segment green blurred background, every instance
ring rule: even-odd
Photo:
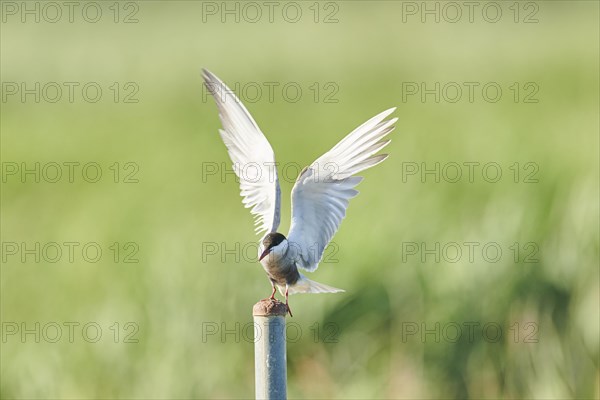
[[[288,352],[288,390],[290,398],[597,398],[599,394],[598,79],[598,2],[498,2],[502,15],[494,24],[496,6],[477,2],[471,22],[463,2],[460,21],[446,3],[377,1],[301,2],[281,13],[286,3],[276,3],[272,23],[262,2],[260,19],[245,3],[180,1],[98,2],[102,17],[92,24],[97,6],[77,3],[72,23],[63,4],[61,19],[42,2],[2,2],[1,38],[2,232],[1,307],[2,315],[1,398],[55,398],[251,398],[254,392],[251,306],[271,290],[262,268],[254,261],[252,221],[231,175],[220,177],[222,163],[230,163],[220,136],[216,108],[202,87],[200,69],[205,66],[232,86],[246,87],[246,105],[270,141],[281,164],[306,166],[362,122],[386,108],[397,106],[398,123],[386,162],[367,172],[325,262],[311,278],[346,290],[345,294],[292,296]],[[450,168],[436,183],[434,175],[406,175],[407,168],[461,165],[468,162],[497,163],[503,174],[498,182],[488,182],[477,168],[472,183],[465,174],[454,184]],[[406,89],[422,82],[429,88],[455,82],[465,90],[455,103],[452,83],[437,103],[434,95],[408,97]],[[296,168],[282,182],[282,233],[289,229],[289,196]],[[72,184],[65,175],[52,184],[52,165],[79,161]],[[81,177],[81,165],[98,162],[103,176],[92,184]],[[95,243],[103,250],[99,262],[88,262],[80,252],[85,243]],[[480,88],[491,81],[502,87],[502,95],[496,102],[486,101]],[[80,89],[90,81],[103,90],[99,102],[86,101]],[[490,242],[502,249],[498,261],[483,256],[480,249]],[[296,102],[281,90],[286,83],[302,89]],[[40,162],[40,183],[31,175],[20,176],[22,166],[33,169]],[[33,93],[21,98],[21,84],[34,89],[39,81],[39,104]],[[70,262],[64,242],[79,243]],[[53,241],[59,243],[64,254],[53,262]],[[21,9],[40,7],[40,22]],[[464,82],[477,82],[472,103]],[[464,242],[479,243],[471,260]],[[55,103],[52,83],[63,87],[62,95]],[[40,244],[40,261],[26,251]],[[76,82],[72,103],[65,82]],[[439,8],[440,21],[422,11]],[[457,257],[451,244],[458,243],[464,253]],[[271,99],[264,83],[276,85]],[[258,85],[264,92],[257,97],[251,89]],[[224,6],[240,13],[223,15]],[[218,175],[205,175],[216,164]]]

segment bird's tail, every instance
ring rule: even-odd
[[[344,290],[313,281],[307,278],[301,274],[299,280],[295,284],[290,286],[288,292],[289,294],[304,293],[331,293],[344,292]]]

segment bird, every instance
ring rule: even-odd
[[[398,118],[385,119],[397,109],[392,107],[378,114],[360,125],[319,158],[300,172],[291,191],[292,214],[290,227],[287,237],[277,231],[280,223],[281,194],[273,149],[257,124],[244,105],[230,88],[214,74],[206,69],[202,69],[204,85],[216,102],[222,127],[219,131],[233,165],[233,169],[238,177],[243,204],[254,216],[256,234],[261,236],[258,248],[258,260],[266,272],[272,286],[271,296],[265,300],[275,300],[276,287],[284,298],[288,313],[293,316],[289,304],[288,295],[298,293],[336,293],[344,290],[310,280],[299,271],[315,272],[322,258],[324,251],[345,217],[349,201],[359,193],[355,188],[364,178],[354,175],[384,161],[389,155],[378,153],[391,142],[385,137],[393,131]]]

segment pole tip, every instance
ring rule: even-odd
[[[282,302],[276,299],[271,299],[267,298],[261,300],[253,306],[253,316],[286,316],[287,312],[287,306]]]

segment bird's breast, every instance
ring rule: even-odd
[[[277,259],[266,256],[261,262],[264,269],[271,280],[275,283],[282,286],[294,284],[298,280],[300,276],[293,259],[284,256],[284,257]]]

